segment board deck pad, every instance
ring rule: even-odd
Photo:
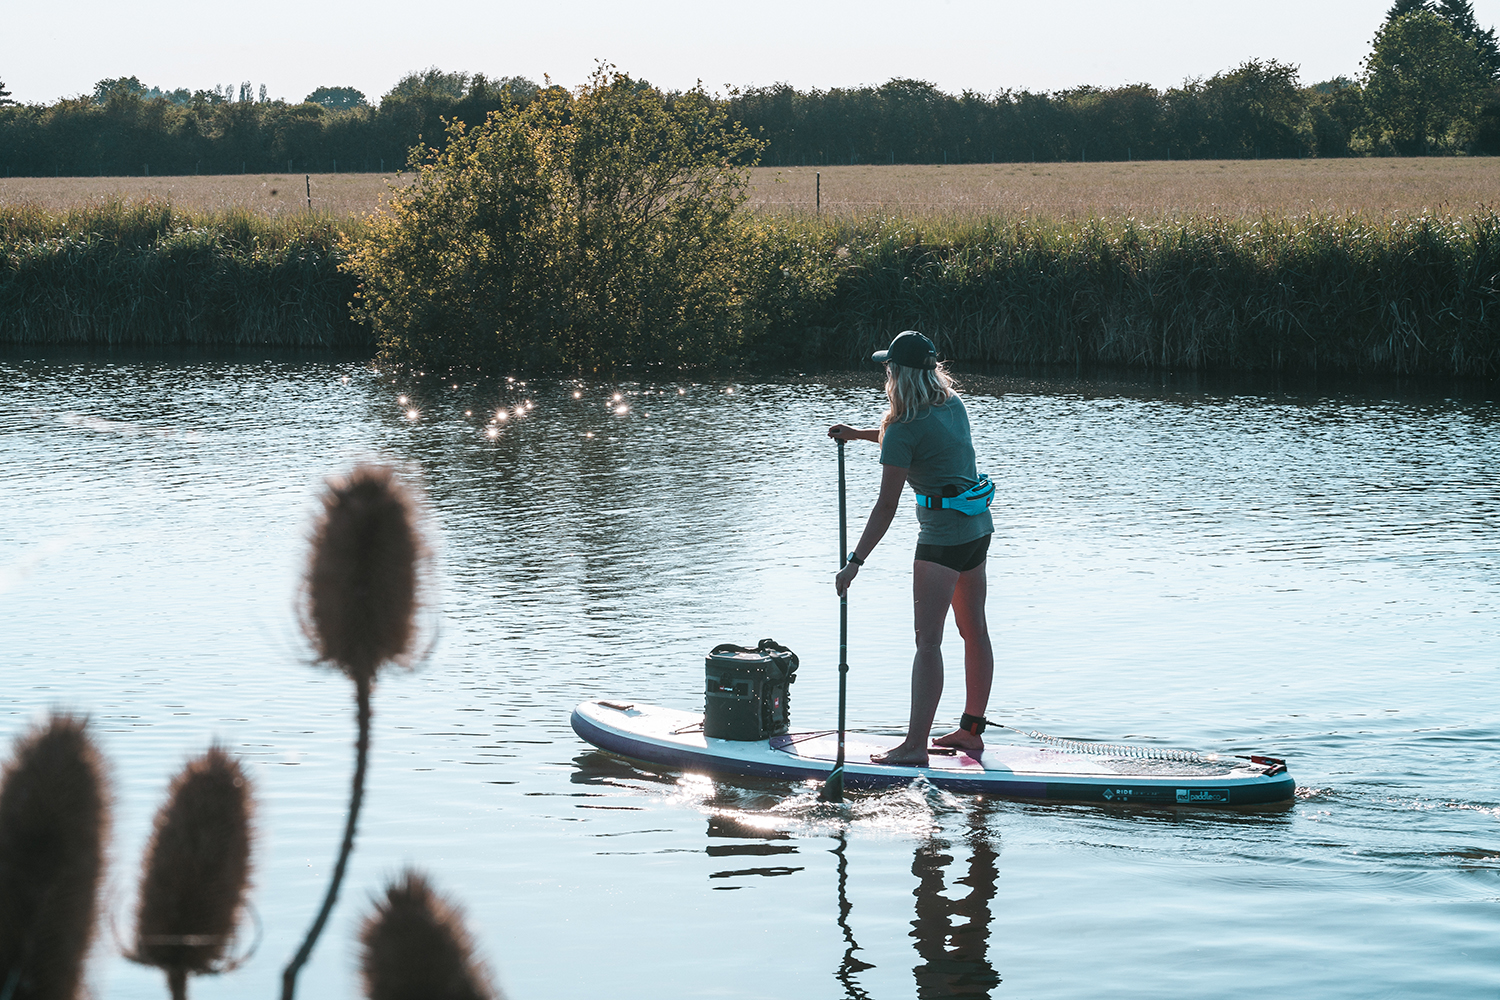
[[[1174,759],[1081,752],[1043,745],[988,742],[977,758],[961,751],[950,755],[931,753],[928,766],[875,764],[869,758],[899,744],[900,737],[848,732],[845,741],[844,785],[849,788],[881,788],[907,783],[920,774],[937,787],[1016,798],[1168,805],[1211,806],[1262,805],[1292,800],[1296,785],[1284,767],[1235,757]],[[628,759],[690,771],[798,780],[825,779],[834,767],[837,753],[836,731],[801,731],[756,741],[734,741],[704,737],[701,714],[627,701],[586,701],[573,710],[572,726],[581,738],[598,748]]]

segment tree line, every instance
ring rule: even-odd
[[[1377,33],[1359,79],[1343,77],[1303,86],[1295,66],[1272,60],[1250,60],[1233,69],[1162,91],[1144,84],[1107,88],[1085,86],[1056,92],[944,93],[921,80],[896,79],[877,87],[801,92],[785,84],[743,91],[729,98],[733,115],[766,142],[764,164],[1001,162],[1202,158],[1228,159],[1500,152],[1500,52],[1493,29],[1480,29],[1468,0],[1397,0]]]
[[[484,76],[428,70],[406,76],[373,107],[354,87],[321,87],[299,103],[267,99],[264,85],[255,96],[250,83],[208,90],[160,92],[131,77],[99,81],[92,94],[41,104],[0,106],[0,167],[11,176],[169,174],[214,174],[281,171],[312,172],[397,170],[405,165],[410,149],[422,140],[441,141],[446,133],[445,119],[481,123],[489,113],[532,101],[540,88],[523,78],[492,80]]]
[[[1360,75],[1303,85],[1294,65],[1262,59],[1163,91],[1141,83],[1113,88],[1086,86],[1054,92],[945,93],[926,81],[898,78],[879,86],[800,91],[786,83],[734,92],[721,99],[726,112],[762,143],[758,162],[774,166],[850,163],[944,163],[1211,158],[1333,157],[1363,155],[1500,154],[1500,54],[1494,29],[1480,29],[1468,0],[1397,0],[1374,38]],[[419,142],[442,146],[450,120],[476,126],[493,113],[521,109],[540,97],[567,100],[567,91],[518,77],[498,79],[432,69],[408,75],[374,104],[353,87],[320,87],[299,103],[267,100],[264,85],[253,95],[250,82],[198,91],[150,89],[134,77],[99,81],[93,93],[46,104],[16,105],[0,80],[0,165],[10,176],[366,171],[399,169]],[[667,102],[699,99],[691,92],[662,94]]]

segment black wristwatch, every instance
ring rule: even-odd
[[[865,560],[857,556],[856,551],[850,551],[846,558],[846,561],[860,566],[864,565]]]

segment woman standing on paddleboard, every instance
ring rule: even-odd
[[[984,747],[981,736],[993,674],[993,654],[985,616],[987,551],[994,525],[987,506],[994,486],[978,475],[966,409],[944,367],[937,362],[934,344],[917,331],[906,331],[895,337],[888,350],[876,352],[872,360],[886,365],[886,392],[890,406],[878,429],[860,430],[838,423],[827,431],[832,439],[879,442],[882,471],[881,491],[861,536],[834,584],[842,595],[889,528],[907,481],[917,494],[919,530],[913,575],[915,641],[909,726],[905,740],[886,754],[871,756],[875,763],[926,765],[932,725],[943,688],[942,637],[950,607],[964,644],[966,702],[959,729],[931,741],[935,744],[977,751]]]

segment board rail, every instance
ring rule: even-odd
[[[1283,804],[1295,798],[1295,782],[1281,759],[1259,755],[1221,758],[1199,755],[1191,762],[1072,752],[1045,746],[991,744],[975,757],[961,751],[948,755],[933,754],[927,766],[874,764],[868,757],[898,744],[899,737],[848,732],[844,784],[851,789],[879,789],[905,785],[920,775],[935,786],[951,791],[1018,799],[1152,806],[1227,808]],[[701,714],[631,701],[593,700],[580,703],[571,714],[572,728],[582,740],[612,755],[653,766],[698,773],[795,781],[825,780],[835,765],[835,731],[800,731],[755,741],[731,741],[704,736]]]

